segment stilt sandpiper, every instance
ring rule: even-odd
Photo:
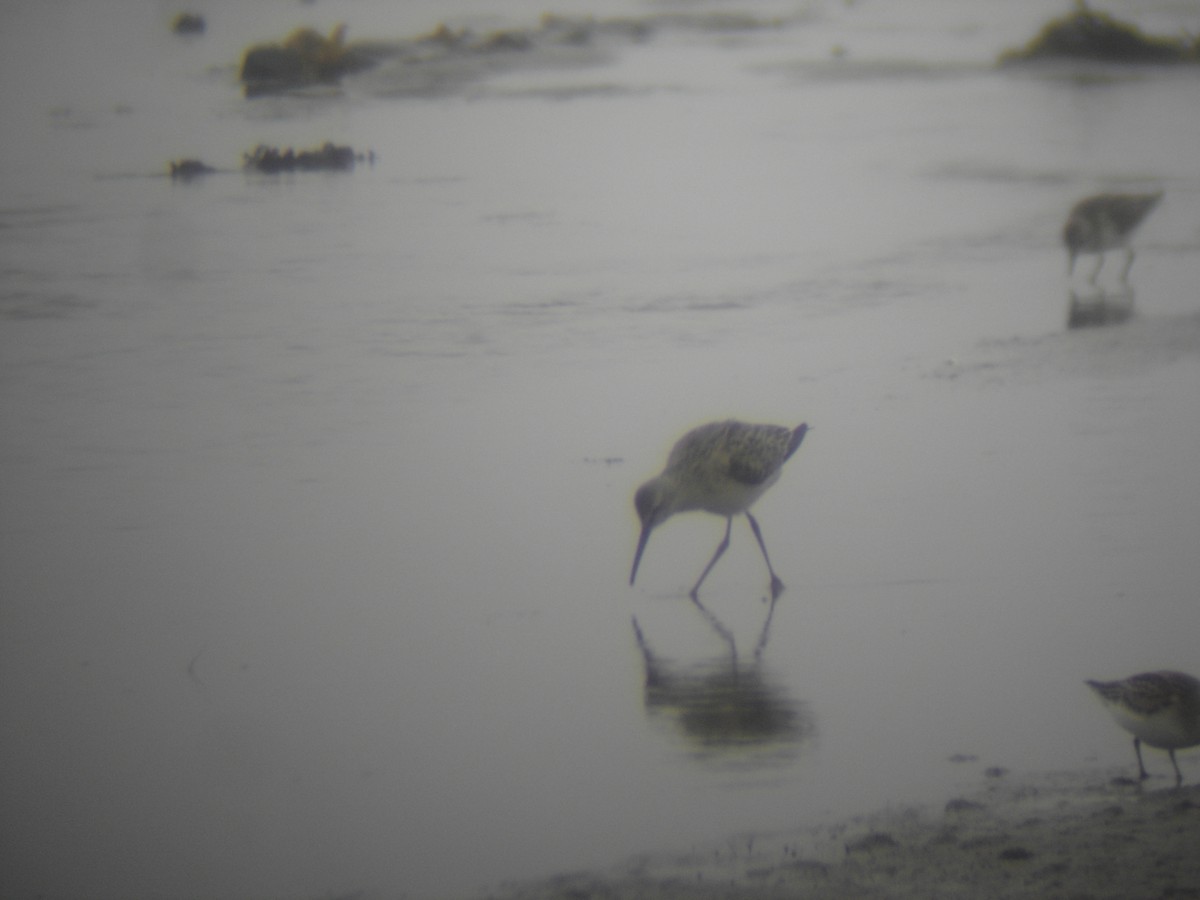
[[[685,434],[672,448],[664,472],[639,487],[635,496],[635,506],[642,524],[629,584],[634,583],[639,563],[652,530],[676,513],[701,509],[727,518],[725,535],[689,594],[695,599],[705,578],[728,546],[733,515],[745,513],[761,549],[771,577],[771,597],[776,599],[785,587],[772,568],[758,523],[749,511],[750,506],[779,478],[783,464],[796,452],[809,428],[804,423],[794,429],[773,425],[756,425],[730,420],[701,425]]]

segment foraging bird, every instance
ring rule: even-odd
[[[1063,230],[1063,240],[1069,255],[1068,275],[1072,274],[1077,254],[1099,254],[1099,260],[1088,281],[1094,284],[1108,250],[1124,247],[1126,251],[1126,261],[1120,280],[1125,283],[1135,255],[1130,242],[1132,235],[1162,198],[1162,191],[1152,194],[1102,194],[1082,199],[1072,209]]]
[[[1134,735],[1134,744],[1139,766],[1139,780],[1149,778],[1143,764],[1140,749],[1143,742],[1152,747],[1167,750],[1176,774],[1176,786],[1182,785],[1182,775],[1175,759],[1175,750],[1200,745],[1200,681],[1184,672],[1158,671],[1137,674],[1123,680],[1109,682],[1087,681],[1087,685],[1097,694],[1117,723]]]
[[[729,420],[700,426],[686,433],[674,446],[662,473],[641,486],[635,494],[635,504],[642,526],[629,583],[634,583],[639,563],[651,532],[675,513],[701,509],[727,518],[726,534],[689,594],[695,599],[704,579],[728,546],[733,515],[745,513],[761,549],[771,577],[771,597],[776,599],[785,587],[772,568],[758,523],[749,511],[750,506],[779,478],[782,466],[798,449],[808,429],[807,423],[793,429],[774,425],[755,425]]]

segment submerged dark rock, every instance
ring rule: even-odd
[[[169,174],[172,179],[183,180],[188,180],[213,173],[217,170],[196,159],[185,158],[177,161],[170,161],[169,166]]]
[[[177,34],[203,34],[206,30],[206,20],[202,15],[185,11],[178,14],[172,23],[171,30]]]
[[[326,38],[311,28],[298,28],[280,43],[265,43],[253,45],[245,52],[239,75],[247,96],[289,91],[320,84],[335,84],[347,74],[374,66],[376,60],[362,48],[344,43],[346,24],[340,24]]]
[[[1025,861],[1033,858],[1034,854],[1025,847],[1017,846],[1013,846],[1002,850],[999,855],[1000,859],[1006,861]]]
[[[289,147],[282,151],[278,148],[260,144],[252,152],[244,154],[244,167],[266,173],[301,171],[349,171],[359,160],[366,159],[373,162],[374,154],[356,154],[352,147],[335,145],[331,142],[327,142],[319,148],[297,151]]]
[[[883,849],[897,848],[900,844],[890,833],[884,832],[872,831],[853,840],[846,842],[845,847],[846,854],[863,853],[868,853]]]
[[[598,18],[544,14],[536,25],[479,32],[469,28],[438,24],[432,31],[396,40],[361,40],[346,44],[344,24],[325,36],[309,28],[299,28],[281,42],[258,43],[245,50],[239,76],[247,96],[285,93],[323,85],[336,85],[347,75],[383,67],[378,84],[390,93],[437,94],[522,66],[573,65],[604,59],[605,49],[649,40],[659,30],[684,30],[717,34],[782,27],[784,21],[737,13],[681,12],[635,17]]]
[[[1197,44],[1186,40],[1145,35],[1137,26],[1117,20],[1105,13],[1093,11],[1081,1],[1073,14],[1047,23],[1035,38],[1023,48],[1007,50],[999,59],[1001,65],[1040,61],[1080,61],[1129,64],[1171,64],[1200,61]]]

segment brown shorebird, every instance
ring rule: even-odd
[[[1125,283],[1135,255],[1130,243],[1131,236],[1162,198],[1162,191],[1151,194],[1102,194],[1082,199],[1072,209],[1063,230],[1063,239],[1069,254],[1069,276],[1073,271],[1076,257],[1080,254],[1099,254],[1099,259],[1088,280],[1093,285],[1103,264],[1105,252],[1122,247],[1126,250],[1126,261],[1120,280]]]
[[[1134,735],[1134,745],[1139,767],[1139,779],[1149,778],[1142,761],[1141,744],[1167,750],[1176,774],[1176,786],[1182,785],[1182,776],[1175,758],[1175,750],[1200,745],[1200,681],[1188,674],[1172,671],[1157,671],[1137,674],[1123,680],[1109,682],[1087,681],[1088,686],[1097,694],[1117,723]]]
[[[672,448],[664,472],[639,487],[635,496],[635,504],[642,526],[629,583],[634,583],[639,563],[652,530],[676,513],[701,509],[727,518],[724,537],[689,594],[694,600],[704,579],[728,546],[733,515],[745,513],[761,549],[771,577],[771,596],[776,599],[785,587],[772,568],[758,523],[749,511],[750,506],[779,478],[783,464],[796,452],[809,428],[804,423],[794,429],[773,425],[755,425],[730,420],[701,425],[685,434]]]

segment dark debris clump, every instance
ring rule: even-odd
[[[1042,61],[1079,61],[1132,64],[1170,64],[1200,61],[1197,42],[1186,38],[1169,38],[1146,35],[1137,26],[1117,20],[1105,13],[1092,10],[1082,1],[1071,15],[1047,23],[1035,38],[1022,48],[1007,51],[1000,57],[1000,65]]]

